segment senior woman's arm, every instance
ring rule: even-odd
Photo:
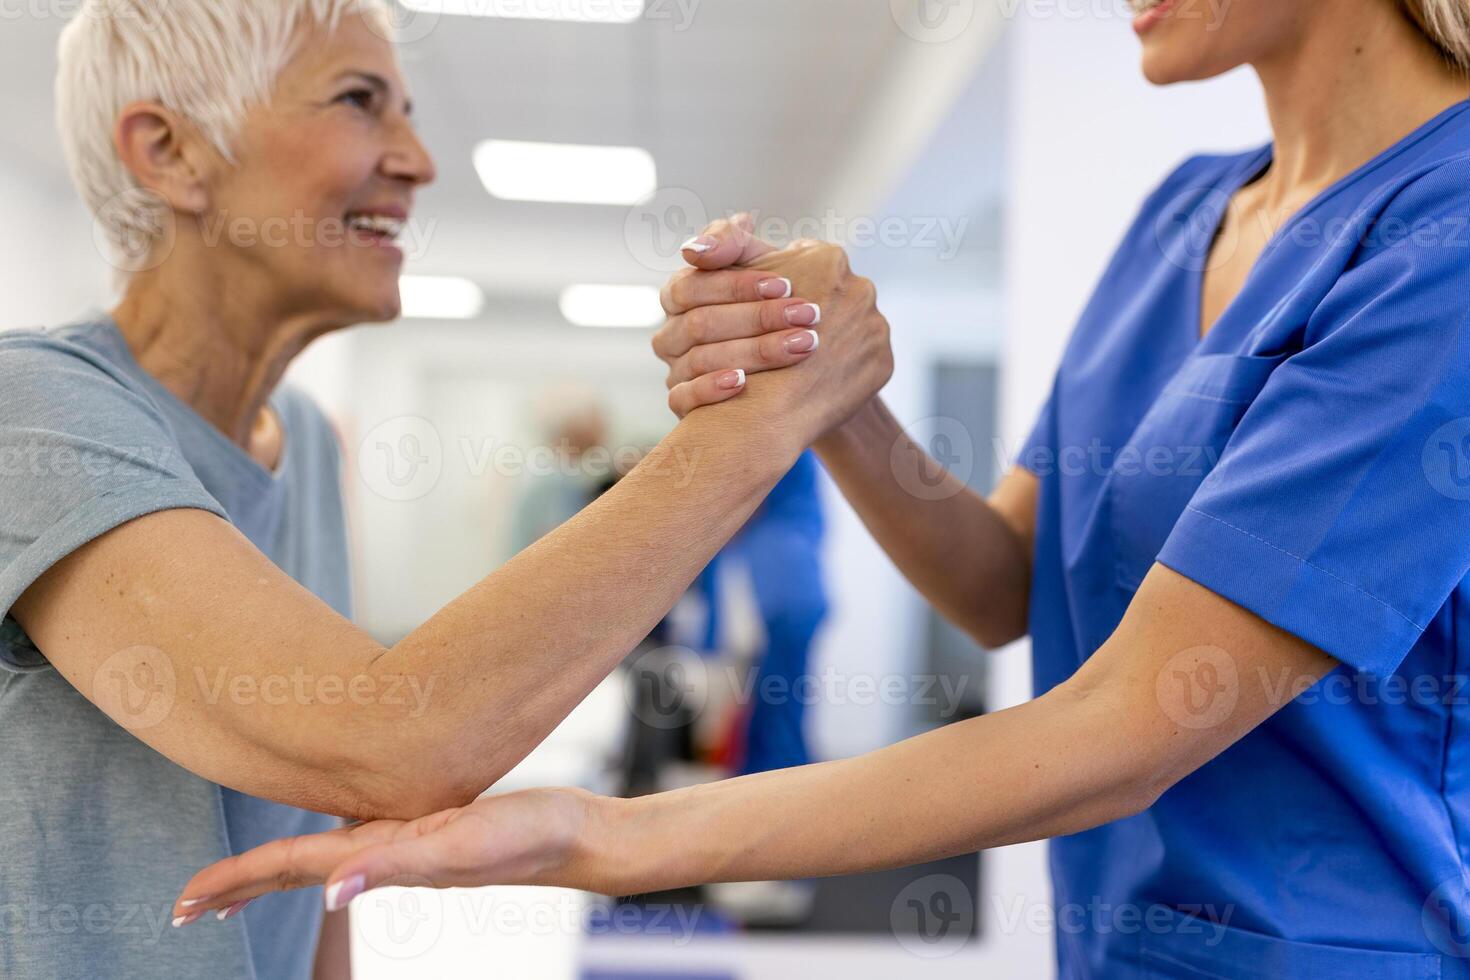
[[[391,649],[380,645],[278,569],[229,523],[201,510],[167,510],[123,524],[53,565],[16,603],[12,613],[51,663],[85,696],[158,752],[203,777],[251,794],[314,810],[358,818],[411,817],[470,801],[523,758],[653,627],[717,550],[741,526],[813,434],[791,419],[787,399],[801,399],[799,375],[789,375],[779,386],[689,416],[626,478],[590,507],[453,601]]]
[[[406,824],[388,821],[272,843],[206,868],[185,886],[175,910],[179,914],[224,906],[271,891],[328,882],[328,907],[339,907],[361,890],[396,883],[450,887],[498,883],[571,886],[619,896],[706,882],[794,878],[853,873],[900,866],[1007,844],[1075,833],[1140,812],[1177,781],[1205,764],[1335,667],[1336,659],[1162,565],[1153,566],[1117,630],[1071,678],[1034,701],[912,738],[864,756],[754,775],[628,800],[604,798],[576,790],[534,790],[494,797]]]

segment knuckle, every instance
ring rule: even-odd
[[[666,285],[669,313],[676,313],[686,309],[691,297],[692,285],[691,278],[693,270],[683,270],[673,276]]]
[[[691,381],[701,375],[707,375],[710,371],[710,356],[706,352],[706,348],[696,347],[684,356],[684,381]]]
[[[709,341],[711,330],[711,317],[706,308],[696,308],[684,314],[684,332],[687,340],[694,345],[699,345]]]

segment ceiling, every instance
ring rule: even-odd
[[[417,211],[427,246],[411,258],[411,272],[470,275],[493,294],[543,295],[573,281],[659,283],[677,263],[677,236],[697,230],[705,219],[752,207],[765,216],[821,222],[883,215],[885,202],[900,201],[906,213],[973,213],[988,206],[975,200],[983,179],[949,181],[915,166],[962,98],[985,98],[973,81],[999,27],[980,12],[965,38],[926,44],[900,29],[894,7],[928,0],[650,0],[643,20],[626,26],[420,15],[404,24],[408,37],[401,47],[423,135],[439,166],[439,180],[420,195]],[[500,202],[484,192],[471,166],[471,147],[486,138],[644,146],[655,155],[662,192],[642,208]],[[0,105],[0,161],[55,196],[71,194],[51,120],[50,84],[60,17],[8,19],[0,36],[0,85],[9,95]],[[999,172],[982,154],[973,169]]]

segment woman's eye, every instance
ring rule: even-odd
[[[374,104],[374,93],[369,89],[363,88],[349,91],[340,95],[338,101],[347,102],[367,111],[371,111]]]

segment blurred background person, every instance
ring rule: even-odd
[[[551,388],[540,397],[536,408],[537,424],[545,439],[541,447],[550,453],[538,455],[536,469],[527,476],[516,510],[512,533],[512,548],[518,553],[579,512],[616,481],[613,457],[607,445],[609,426],[606,409],[595,392],[579,386],[562,385]],[[590,450],[601,451],[590,465],[583,464]]]

